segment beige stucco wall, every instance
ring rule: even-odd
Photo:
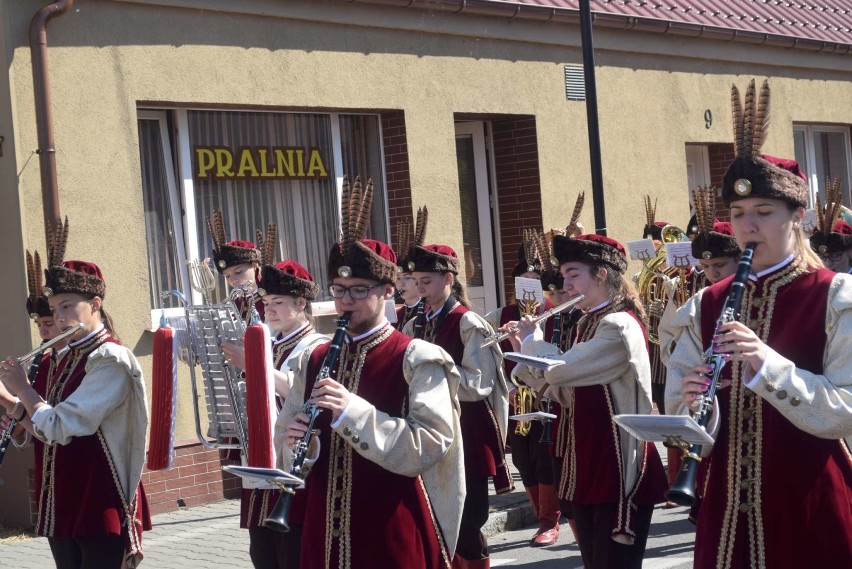
[[[430,208],[430,234],[462,251],[454,146],[453,113],[494,113],[536,115],[545,228],[566,223],[577,191],[587,189],[587,205],[581,221],[593,229],[584,103],[565,100],[563,63],[581,63],[577,29],[568,26],[471,18],[410,10],[381,10],[330,2],[194,2],[209,8],[237,6],[274,15],[263,17],[120,2],[78,0],[70,13],[49,23],[50,62],[62,212],[72,220],[68,258],[87,258],[102,265],[108,284],[107,302],[122,338],[140,357],[147,372],[151,371],[147,267],[135,109],[152,103],[344,109],[404,109],[406,121],[413,203]],[[852,87],[849,57],[602,30],[598,34],[597,75],[609,235],[625,241],[639,236],[643,223],[641,194],[659,196],[658,217],[682,222],[688,218],[684,143],[731,141],[728,91],[732,81],[744,85],[751,76],[772,76],[773,99],[772,126],[766,150],[780,156],[793,156],[791,121],[852,124]],[[0,209],[0,233],[10,267],[23,267],[23,246],[44,250],[38,165],[34,156],[15,185],[14,171],[22,169],[36,141],[29,49],[25,41],[29,20],[43,1],[0,1],[5,11],[8,49],[0,99],[0,112],[14,120],[14,135],[6,127],[2,176],[4,208]],[[6,350],[19,350],[31,328],[24,318],[22,277],[14,275],[0,283],[0,294],[21,301],[0,309],[5,316],[0,343]],[[192,438],[189,405],[181,406],[178,438]],[[713,111],[713,128],[704,128],[704,109]],[[668,55],[640,55],[643,49]]]

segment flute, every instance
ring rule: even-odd
[[[67,339],[85,326],[81,323],[78,324],[62,333],[50,340],[41,344],[37,347],[24,355],[14,359],[17,365],[21,365],[29,361],[38,355]],[[0,435],[0,464],[2,464],[7,449],[11,441],[14,430],[17,425],[17,421],[11,417],[10,425]]]
[[[536,324],[547,319],[555,314],[560,313],[584,300],[585,296],[581,294],[533,318],[532,322]],[[520,325],[516,324],[503,332],[496,332],[488,336],[482,346],[487,347],[500,342],[508,338],[510,334],[518,329]]]

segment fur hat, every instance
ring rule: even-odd
[[[217,209],[207,221],[208,229],[213,240],[213,258],[215,267],[219,273],[223,273],[226,268],[242,264],[261,263],[261,252],[256,244],[249,241],[237,240],[227,241],[222,213]],[[266,241],[272,242],[274,248],[274,238]],[[269,225],[274,229],[274,224]]]
[[[315,283],[308,270],[295,261],[291,260],[286,260],[272,265],[263,265],[261,269],[260,287],[258,291],[261,296],[268,295],[283,295],[304,298],[311,301],[316,299],[319,291],[319,285]]]
[[[697,215],[692,215],[687,224],[685,230],[687,236],[690,237],[696,234],[699,230],[697,222]]]
[[[28,297],[26,303],[27,312],[32,319],[36,320],[40,317],[52,317],[53,315],[47,300],[42,293],[42,272],[40,256],[37,250],[33,256],[27,249],[26,254],[26,264],[28,288]]]
[[[373,193],[373,184],[370,178],[365,186],[361,185],[360,177],[355,178],[354,184],[350,187],[348,177],[344,176],[341,203],[341,215],[342,237],[340,242],[333,245],[330,251],[327,266],[329,281],[337,277],[351,277],[375,280],[384,283],[393,284],[398,273],[397,256],[390,246],[381,242],[365,238],[367,227],[370,217]]]
[[[455,251],[447,245],[431,244],[429,245],[413,247],[407,267],[412,272],[450,272],[457,275],[459,271],[459,260]]]
[[[741,102],[739,92],[736,86],[732,86],[731,96],[734,139],[736,158],[729,166],[723,178],[722,198],[726,206],[739,199],[762,197],[782,200],[797,207],[807,207],[808,199],[808,190],[804,175],[795,161],[762,155],[760,151],[767,135],[770,115],[770,90],[766,79],[762,84],[759,95],[756,92],[755,83],[752,79],[747,89],[744,102]]]
[[[560,264],[575,261],[591,265],[605,265],[623,274],[627,268],[627,259],[624,247],[617,241],[607,237],[594,234],[586,234],[573,239],[561,236],[555,236],[553,243],[554,255]]]
[[[815,252],[824,257],[830,254],[842,252],[852,248],[852,227],[844,221],[837,219],[842,205],[842,195],[839,178],[835,178],[834,181],[826,180],[826,202],[823,207],[819,194],[817,198],[817,229],[810,238],[810,245]]]
[[[542,272],[541,275],[541,282],[543,290],[549,290],[551,291],[564,289],[564,278],[560,271],[558,270],[549,269]]]
[[[698,232],[692,242],[692,255],[697,259],[709,259],[719,257],[740,257],[741,251],[733,235],[733,231],[730,223],[714,221],[716,189],[712,187],[703,188],[697,188],[694,194],[694,203],[696,211],[696,223]]]
[[[95,296],[105,299],[106,285],[100,269],[96,264],[84,261],[63,261],[67,245],[69,226],[67,217],[64,224],[58,220],[48,232],[48,268],[45,272],[46,278],[42,293],[46,298],[57,294],[70,293]]]
[[[413,247],[424,245],[425,232],[428,221],[428,208],[424,206],[418,209],[416,219],[416,226],[412,227],[411,221],[407,218],[399,222],[396,227],[396,239],[397,263],[402,273],[409,273],[408,264]]]

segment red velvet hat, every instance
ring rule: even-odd
[[[734,237],[731,223],[714,221],[715,209],[716,189],[712,187],[697,188],[694,194],[694,203],[696,211],[696,223],[698,232],[692,242],[692,255],[697,259],[709,259],[719,257],[740,257],[741,251]]]
[[[562,236],[555,236],[553,242],[554,254],[560,264],[576,261],[595,266],[605,265],[623,274],[627,268],[627,259],[625,250],[622,244],[615,240],[607,237],[595,234],[586,234],[572,239]]]
[[[330,281],[337,277],[348,278],[364,278],[390,284],[394,283],[399,270],[397,266],[397,257],[393,249],[387,244],[374,240],[365,238],[371,210],[373,191],[373,184],[370,178],[365,186],[361,185],[360,177],[356,177],[354,184],[350,187],[348,177],[344,177],[341,205],[341,215],[342,237],[340,242],[332,246],[327,263],[328,276]]]
[[[408,263],[408,267],[411,272],[450,272],[457,275],[459,271],[459,260],[455,251],[448,246],[439,244],[431,244],[420,247],[414,247],[410,256]]]
[[[37,251],[34,256],[27,250],[26,253],[26,264],[28,287],[28,297],[26,303],[26,308],[30,317],[35,320],[40,317],[52,317],[53,315],[47,300],[42,293],[42,275],[41,260]]]
[[[250,241],[238,240],[226,241],[224,223],[221,211],[216,210],[206,221],[213,240],[213,258],[216,269],[221,273],[227,268],[235,265],[257,263],[261,263],[261,253],[256,244]]]
[[[759,197],[782,200],[797,207],[807,207],[808,199],[808,190],[804,175],[799,166],[794,160],[783,159],[761,154],[760,150],[768,133],[770,92],[767,80],[763,82],[758,96],[756,92],[754,79],[749,84],[745,99],[744,110],[737,87],[732,85],[732,108],[736,158],[729,166],[723,178],[722,198],[726,205],[741,199]]]
[[[262,296],[267,294],[293,296],[311,301],[316,299],[319,291],[319,285],[315,283],[308,270],[295,261],[291,260],[286,260],[272,265],[262,265],[258,293]]]

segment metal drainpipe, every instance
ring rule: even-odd
[[[46,24],[49,20],[65,13],[73,6],[73,0],[58,0],[41,8],[34,16],[30,25],[30,43],[37,128],[38,146],[36,152],[39,156],[45,232],[61,217],[60,212],[52,114],[50,86],[48,69]]]

